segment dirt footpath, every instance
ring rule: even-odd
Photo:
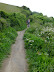
[[[23,36],[25,31],[19,31],[18,34],[18,38],[17,36],[15,44],[12,45],[12,49],[11,56],[6,60],[5,60],[2,70],[0,72],[27,72],[27,65],[25,57],[25,53],[24,46]]]

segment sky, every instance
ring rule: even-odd
[[[31,11],[35,11],[41,13],[43,13],[43,15],[47,15],[48,17],[52,17],[50,16],[54,17],[54,0],[0,0],[1,3],[4,3],[17,6],[21,6],[20,7],[24,5],[30,8]]]

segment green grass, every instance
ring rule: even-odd
[[[20,8],[16,6],[6,4],[2,3],[0,3],[0,11],[3,11],[9,13],[20,12],[21,12],[22,8]]]
[[[29,70],[28,72],[53,72],[54,71],[53,67],[54,69],[54,60],[53,62],[54,58],[53,55],[54,57],[54,51],[53,53],[54,49],[53,50],[54,46],[50,46],[54,44],[51,43],[51,45],[49,42],[45,42],[45,40],[43,38],[36,36],[33,34],[31,34],[26,31],[24,35],[24,40],[25,44],[26,54],[28,56],[26,56],[29,67],[28,66]]]
[[[40,51],[36,52],[35,50],[30,49],[26,49],[26,52],[27,56],[26,57],[28,62],[29,68],[28,66],[29,70],[28,72],[53,72],[54,71],[53,67],[54,61],[53,60],[54,58],[52,58],[48,57],[47,53],[41,53]]]
[[[0,32],[0,67],[2,63],[5,58],[10,54],[11,48],[11,44],[15,42],[15,37],[16,39],[17,34],[15,30],[22,30],[26,28],[26,21],[29,17],[31,21],[32,22],[30,28],[27,29],[24,35],[24,40],[25,44],[26,54],[27,56],[26,57],[28,62],[29,68],[28,66],[29,70],[28,72],[54,72],[54,56],[53,58],[54,54],[54,18],[52,17],[43,16],[43,15],[44,14],[40,13],[31,12],[26,6],[20,7],[15,6],[6,4],[0,3],[0,11],[3,11],[1,12],[0,13],[1,13],[1,17],[4,17],[0,19],[1,24],[0,27],[2,32]],[[11,28],[12,27],[14,28]]]
[[[42,17],[38,14],[38,15],[35,16],[34,14],[34,17],[30,17],[32,16],[29,17],[33,19],[31,19],[32,21],[30,28],[28,28],[25,32],[24,36],[24,40],[26,52],[26,56],[28,64],[28,70],[29,68],[28,72],[54,72],[54,22],[52,17],[52,19],[47,17],[45,18],[43,15]],[[43,18],[42,22],[41,19],[43,17]]]
[[[31,13],[30,9],[25,6],[20,7],[6,4],[2,3],[0,3],[0,13],[2,18],[5,18],[3,20],[6,19],[7,23],[8,24],[5,25],[4,22],[3,23],[3,26],[2,23],[2,22],[1,20],[1,24],[3,27],[4,27],[4,25],[6,26],[8,25],[9,26],[10,26],[17,30],[24,30],[26,27],[26,21],[28,17]],[[2,30],[2,27],[0,27],[1,28]]]
[[[22,8],[24,12],[24,9],[21,7],[11,5],[0,3],[0,16],[1,14],[0,23],[0,67],[1,67],[3,62],[6,57],[8,57],[8,55],[9,55],[11,51],[11,47],[12,43],[14,43],[17,36],[17,35],[16,31],[23,30],[26,28],[26,16],[28,12],[29,15],[30,11],[29,10],[29,14],[28,11],[26,14],[26,10],[24,15],[24,13],[22,13]]]
[[[3,29],[11,26],[12,27],[16,30],[19,31],[20,30],[24,30],[26,27],[26,16],[24,14],[20,13],[8,13],[1,11],[0,12],[1,16],[0,21],[0,29]],[[8,18],[7,19],[7,17],[8,17]]]

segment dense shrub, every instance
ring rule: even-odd
[[[22,10],[21,13],[23,13],[23,14],[27,16],[25,17],[29,17],[31,13],[31,11],[27,10]]]
[[[26,15],[22,13],[5,13],[4,11],[0,11],[0,13],[1,17],[5,18],[7,22],[7,26],[10,26],[16,29],[17,30],[22,30],[26,28]],[[18,27],[17,29],[15,28]],[[0,26],[1,28],[1,24]],[[1,22],[1,21],[0,20],[0,22]],[[5,29],[5,26],[4,27]]]
[[[20,22],[17,18],[11,17],[11,19],[10,17],[11,27],[16,26],[14,25],[19,25],[20,27]]]
[[[3,11],[0,11],[0,16],[4,18],[8,18],[8,14]]]
[[[0,30],[1,30],[8,27],[9,25],[6,20],[7,19],[1,18],[0,19]]]
[[[49,44],[46,44],[44,40],[40,38],[35,36],[35,35],[29,33],[26,33],[24,34],[24,40],[25,40],[25,49],[26,49],[26,54],[28,55],[26,57],[27,57],[27,60],[29,65],[29,71],[28,72],[44,72],[45,71],[45,72],[53,72],[53,63],[54,63],[53,61],[54,58],[53,57],[52,58],[51,57],[49,57],[49,54],[52,54],[52,52],[51,53],[49,53],[50,51],[48,52],[48,50],[47,47],[49,47]],[[47,46],[46,46],[47,45]],[[52,50],[51,51],[52,51]]]
[[[28,7],[24,6],[21,7],[26,10],[30,10]]]
[[[11,25],[10,23],[11,27],[12,27],[16,29],[17,30],[22,30],[26,28],[26,16],[24,14],[20,13],[15,13],[13,14],[9,17],[10,21]]]
[[[42,38],[37,37],[34,35],[27,33],[29,34],[25,34],[24,36],[26,45],[25,43],[25,45],[26,47],[24,48],[31,48],[35,50],[38,49],[36,50],[42,49],[44,44],[44,40],[40,39]]]
[[[45,16],[38,14],[32,14],[30,17],[32,23],[30,27],[31,28],[29,28],[25,31],[24,38],[25,45],[26,53],[27,56],[26,56],[28,63],[28,67],[29,65],[28,70],[29,68],[28,72],[53,72],[54,70],[54,60],[53,62],[54,58],[54,30],[53,25],[54,21],[53,23],[53,18],[49,18],[46,16]]]
[[[28,33],[34,33],[36,28],[36,27],[33,26],[28,29],[27,30]]]

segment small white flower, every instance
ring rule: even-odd
[[[9,33],[9,32],[8,31],[8,33]]]
[[[28,39],[26,38],[26,40],[30,40]]]
[[[50,54],[44,53],[44,55],[48,55]]]
[[[42,55],[40,52],[38,55]]]
[[[47,42],[47,40],[44,41]]]
[[[30,45],[32,45],[31,43]]]
[[[31,41],[34,42],[34,40]]]
[[[49,36],[46,37],[49,39]]]
[[[31,40],[28,41],[31,42]]]

